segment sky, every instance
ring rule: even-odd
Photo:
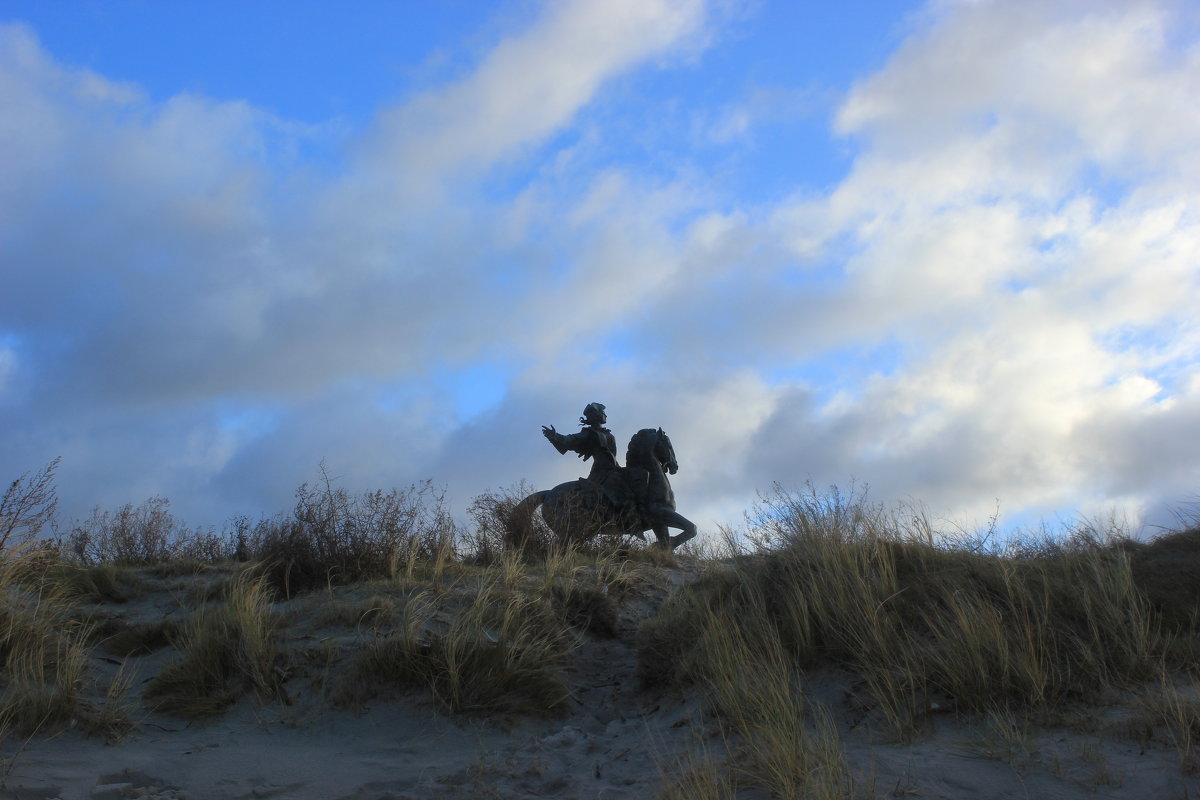
[[[709,533],[741,516],[770,487],[865,486],[875,502],[917,504],[935,519],[970,528],[994,517],[1009,527],[1116,514],[1134,526],[1168,524],[1200,494],[1200,8],[1190,2],[963,0],[822,3],[766,0],[508,0],[504,2],[0,0],[0,481],[59,458],[60,512],[68,518],[161,496],[192,526],[287,511],[297,486],[327,470],[343,487],[361,491],[431,480],[460,514],[477,494],[526,483],[542,489],[587,473],[587,466],[544,441],[541,425],[572,431],[586,403],[603,402],[620,449],[639,428],[663,427],[676,445],[678,510]]]

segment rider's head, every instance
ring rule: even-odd
[[[593,402],[588,404],[584,410],[583,415],[580,419],[580,423],[586,425],[603,425],[606,421],[605,405]]]

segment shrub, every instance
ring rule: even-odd
[[[178,538],[184,533],[184,528],[170,512],[170,502],[164,498],[154,497],[137,507],[127,504],[115,511],[102,511],[98,508],[94,509],[90,518],[72,529],[66,540],[66,549],[83,564],[111,563],[125,565],[147,565],[169,560],[176,555]]]
[[[443,560],[453,551],[455,528],[440,494],[435,493],[430,483],[417,484],[406,490],[374,491],[354,496],[344,489],[332,487],[327,476],[319,486],[304,484],[297,491],[297,502],[291,517],[263,521],[248,535],[250,555],[262,563],[260,569],[271,587],[286,597],[328,585],[396,575],[417,562]]]
[[[52,521],[57,504],[54,474],[61,459],[56,458],[35,474],[25,473],[12,481],[0,500],[0,552],[10,543],[23,544],[35,538],[45,525]]]
[[[556,543],[556,538],[539,514],[528,515],[518,512],[518,505],[535,491],[528,483],[523,481],[510,487],[486,492],[475,497],[468,508],[468,514],[474,524],[475,532],[466,542],[467,556],[474,563],[486,565],[496,563],[512,542],[521,542],[522,551],[527,558],[544,558]]]

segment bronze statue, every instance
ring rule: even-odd
[[[579,433],[563,435],[551,426],[543,426],[542,433],[561,454],[571,451],[593,464],[589,476],[529,495],[517,506],[516,513],[526,520],[539,506],[548,527],[562,540],[582,540],[601,533],[639,536],[644,539],[643,531],[653,530],[660,546],[673,549],[696,535],[696,525],[677,513],[674,495],[667,475],[679,471],[671,440],[662,429],[642,429],[630,439],[626,457],[627,466],[622,468],[618,462],[615,437],[604,425],[607,420],[604,404],[589,403],[579,421],[583,427]],[[668,528],[678,528],[682,533],[671,537]]]
[[[561,455],[573,450],[583,461],[592,460],[591,470],[586,479],[600,486],[611,503],[617,506],[623,506],[631,499],[621,467],[617,461],[617,443],[611,431],[603,426],[607,419],[605,405],[598,403],[589,403],[579,420],[583,428],[579,433],[566,435],[557,432],[553,426],[542,426],[543,434]]]

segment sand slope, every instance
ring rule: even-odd
[[[75,730],[3,744],[1,798],[266,798],[393,800],[404,798],[652,798],[689,764],[711,757],[736,769],[744,743],[727,741],[696,690],[684,695],[640,690],[636,677],[635,630],[674,590],[700,573],[700,566],[681,558],[679,568],[652,568],[622,597],[616,637],[582,636],[570,676],[572,697],[567,713],[548,717],[446,714],[417,691],[373,699],[362,712],[334,708],[322,688],[342,664],[296,670],[287,683],[291,702],[262,704],[248,697],[216,721],[192,722],[154,713],[137,701],[137,688],[175,656],[171,648],[121,660],[96,651],[96,669],[110,674],[121,665],[133,673],[135,732],[111,745]],[[1127,708],[1115,697],[1113,707],[1080,709],[1059,727],[1033,728],[1014,734],[1002,721],[959,717],[950,709],[931,710],[927,735],[913,744],[886,744],[871,729],[868,715],[856,701],[853,676],[824,667],[805,677],[806,696],[829,707],[837,724],[857,797],[978,798],[1200,798],[1200,778],[1180,770],[1180,752],[1160,742],[1141,743],[1123,727]],[[124,624],[188,615],[220,573],[157,579],[145,576],[147,583],[130,602],[97,606],[95,612]],[[277,604],[288,648],[299,654],[333,640],[375,635],[364,628],[315,625],[321,607],[375,590],[352,587]],[[752,786],[743,786],[737,797],[766,797]]]

